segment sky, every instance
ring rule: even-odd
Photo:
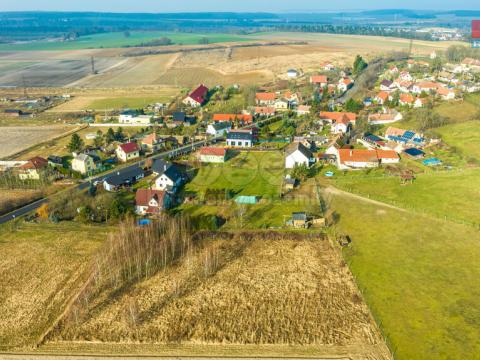
[[[233,11],[256,12],[260,11],[271,12],[297,12],[304,11],[309,12],[339,10],[386,9],[390,8],[419,9],[452,10],[463,9],[480,10],[480,0],[458,0],[454,1],[438,0],[401,0],[365,0],[361,2],[357,0],[339,0],[335,1],[321,0],[300,0],[296,1],[286,0],[157,0],[0,0],[0,11],[31,11],[35,10],[54,11],[91,11],[114,12],[180,12],[187,11],[191,12],[208,11]]]

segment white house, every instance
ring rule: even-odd
[[[71,164],[72,170],[76,171],[82,174],[87,174],[93,172],[96,168],[94,160],[92,157],[86,154],[80,154],[76,156],[73,159]]]
[[[199,107],[204,104],[207,98],[209,90],[206,86],[202,84],[202,85],[199,86],[188,95],[183,101],[184,104],[195,108],[195,107]]]
[[[170,194],[166,191],[157,190],[149,189],[138,189],[135,195],[135,211],[137,215],[157,214],[171,207],[173,200]]]
[[[368,120],[369,124],[374,125],[380,125],[387,124],[399,121],[403,119],[403,115],[399,112],[398,112],[394,110],[390,112],[371,114],[368,116]]]
[[[234,130],[228,132],[226,140],[227,144],[227,146],[234,147],[252,147],[253,145],[254,140],[253,131],[251,130]]]
[[[149,125],[151,124],[152,116],[150,115],[139,115],[134,111],[129,111],[122,112],[119,117],[119,123],[122,124],[132,124],[145,125]]]
[[[119,144],[116,149],[116,153],[117,157],[120,161],[125,162],[136,159],[140,157],[140,150],[138,145],[134,142],[130,142],[123,144]]]
[[[166,166],[166,170],[159,174],[157,178],[154,180],[154,184],[153,190],[170,190],[175,192],[182,183],[183,182],[183,178],[180,172],[175,165],[171,165],[167,167]]]
[[[226,134],[227,132],[231,130],[231,123],[229,122],[218,122],[210,124],[207,127],[206,133],[210,135],[217,136],[222,136]]]
[[[283,99],[277,99],[274,104],[274,107],[276,111],[284,111],[288,110],[289,106],[289,101],[285,99],[281,98]]]
[[[304,165],[308,167],[315,161],[312,152],[300,142],[294,142],[287,147],[285,154],[285,168],[290,169],[294,168],[295,166]]]
[[[370,168],[374,168],[379,166],[379,161],[377,155],[376,150],[354,149],[339,149],[337,159],[337,167],[342,170],[355,169]]]

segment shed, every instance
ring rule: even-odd
[[[250,205],[255,204],[259,201],[258,200],[256,196],[238,196],[235,200],[236,203],[239,204],[245,204]]]
[[[292,214],[292,223],[293,227],[298,228],[303,228],[307,227],[307,216],[305,212],[295,212],[293,213]]]

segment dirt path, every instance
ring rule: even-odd
[[[406,209],[385,203],[358,195],[345,191],[339,189],[331,186],[329,186],[325,188],[324,187],[323,192],[327,194],[331,194],[339,196],[348,197],[353,199],[362,201],[370,203],[375,205],[384,207],[403,212],[408,212]]]

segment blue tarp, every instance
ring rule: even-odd
[[[422,163],[427,166],[434,166],[441,165],[442,163],[442,161],[437,158],[431,158],[429,159],[424,159]]]

